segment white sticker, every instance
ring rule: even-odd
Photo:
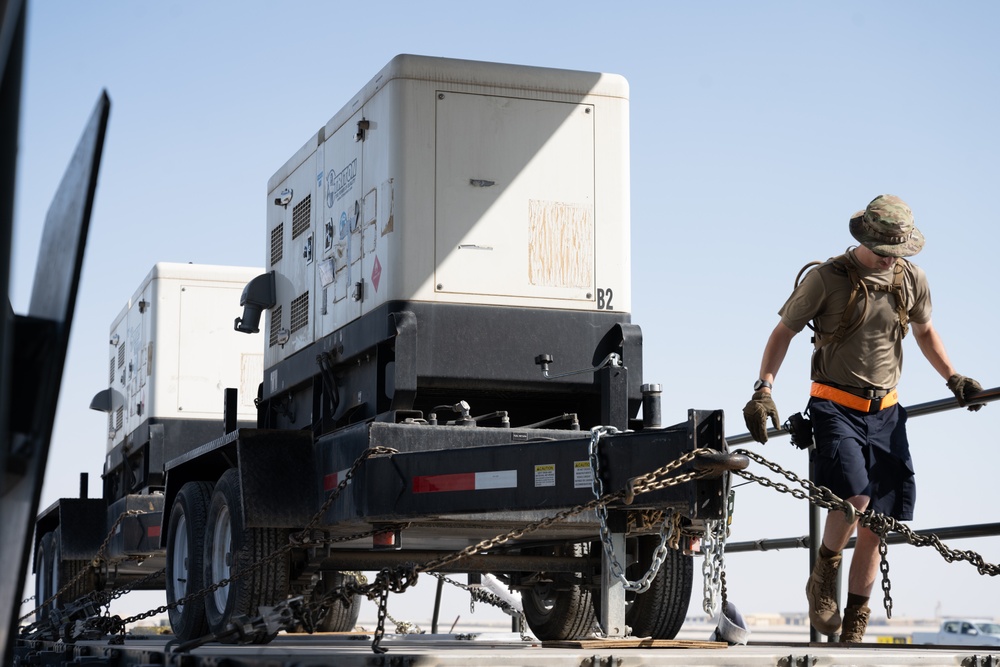
[[[475,473],[475,490],[510,488],[516,488],[517,484],[517,470],[502,470],[498,471],[479,472]]]
[[[593,484],[593,475],[589,460],[579,461],[574,462],[574,488],[592,488]]]

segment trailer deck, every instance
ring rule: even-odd
[[[205,667],[223,664],[232,667],[284,667],[329,664],[341,667],[367,667],[390,665],[505,667],[611,667],[683,665],[796,667],[838,665],[986,666],[1000,664],[1000,653],[987,647],[933,647],[899,644],[864,643],[855,645],[787,642],[751,642],[744,646],[728,646],[724,643],[689,639],[661,640],[584,640],[573,642],[537,642],[513,633],[493,633],[453,635],[386,635],[381,645],[389,651],[381,655],[371,652],[371,634],[359,633],[302,635],[282,635],[267,645],[228,646],[216,644],[198,648],[180,658],[167,656],[164,651],[172,637],[130,638],[122,646],[109,646],[106,641],[85,641],[70,645],[35,643],[33,647],[21,646],[17,651],[21,664],[53,665],[65,663],[123,667],[157,664],[182,664],[186,667]]]

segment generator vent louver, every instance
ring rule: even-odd
[[[115,378],[116,364],[115,359],[113,356],[110,360],[109,377],[109,384],[113,384]]]
[[[119,346],[118,350],[117,361],[118,368],[122,368],[124,366],[125,354],[125,347],[124,343]]]
[[[282,259],[283,255],[283,222],[274,228],[271,232],[270,263],[272,267]]]
[[[269,346],[272,347],[278,344],[281,329],[282,307],[279,305],[271,309],[271,316],[269,338]]]
[[[116,410],[115,419],[115,431],[119,430],[123,427],[124,415],[124,407],[121,407]]]
[[[290,305],[290,331],[294,332],[307,326],[309,318],[309,292],[307,291],[293,300]]]
[[[309,229],[311,218],[311,195],[307,195],[304,199],[294,206],[293,210],[292,225],[292,238],[294,239]]]

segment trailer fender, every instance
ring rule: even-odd
[[[319,489],[316,472],[318,468],[312,435],[306,431],[250,431],[248,437],[241,437],[238,442],[238,458],[246,527],[298,528],[307,525],[320,506]]]

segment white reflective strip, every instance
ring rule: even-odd
[[[507,488],[516,488],[517,484],[517,470],[503,470],[501,471],[479,472],[475,473],[475,490]]]

